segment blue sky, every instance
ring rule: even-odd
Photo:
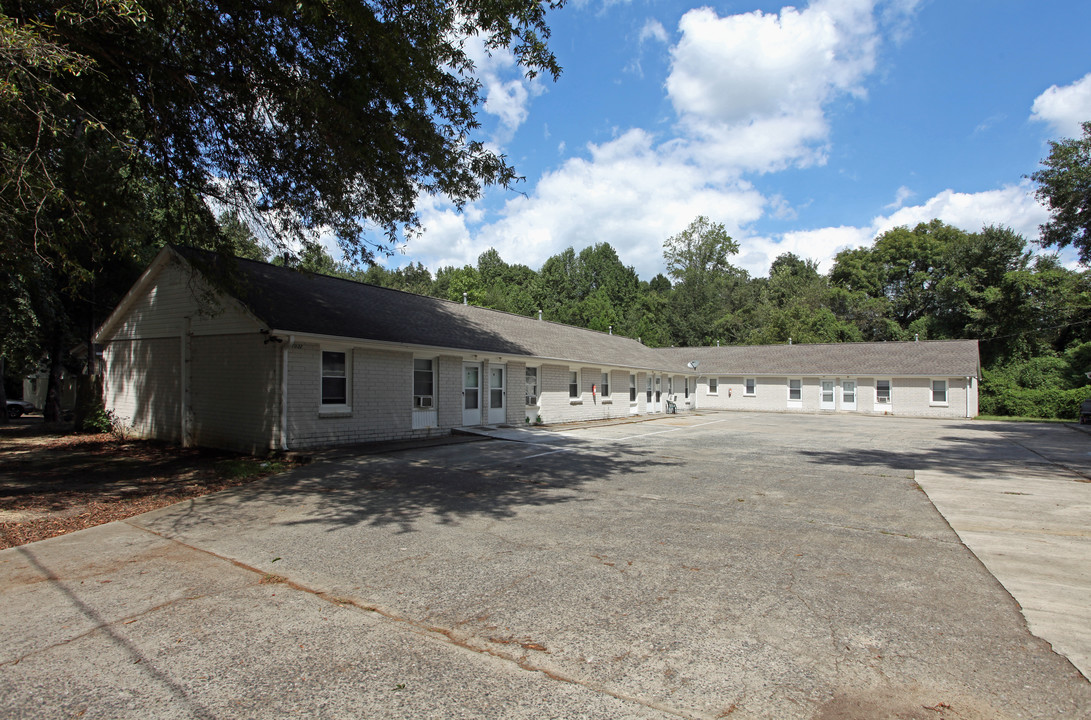
[[[506,261],[536,268],[562,249],[608,241],[644,280],[663,270],[662,243],[701,214],[723,224],[741,247],[733,262],[755,275],[766,275],[771,261],[783,251],[818,260],[826,272],[839,249],[870,244],[883,229],[937,218],[971,231],[988,224],[1008,225],[1033,240],[1047,213],[1034,199],[1028,176],[1048,153],[1048,140],[1079,135],[1079,121],[1091,119],[1091,3],[1083,0],[820,0],[795,7],[763,2],[723,2],[707,5],[651,0],[584,0],[551,14],[551,45],[565,71],[557,82],[524,79],[509,56],[474,52],[487,99],[481,115],[483,138],[510,158],[526,180],[514,191],[492,190],[460,214],[440,198],[421,198],[422,232],[385,263],[391,268],[418,260],[431,268],[474,263],[482,251],[494,246]]]

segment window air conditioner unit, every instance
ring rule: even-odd
[[[537,404],[537,396],[526,396],[526,405],[531,406]]]
[[[432,407],[432,397],[420,397],[420,407],[424,408],[428,408]]]

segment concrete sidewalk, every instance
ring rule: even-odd
[[[1091,455],[1083,435],[1076,432],[1067,437],[1042,428],[1033,439],[1011,444],[1006,467],[981,473],[973,463],[963,464],[955,460],[944,470],[919,470],[914,474],[917,481],[960,538],[1019,603],[1032,633],[1048,641],[1086,676],[1091,679]]]
[[[378,610],[365,610],[337,597],[309,591],[282,578],[156,535],[126,522],[114,523],[0,552],[3,610],[0,614],[0,690],[5,718],[378,718],[466,718],[503,717],[664,718],[671,715],[594,690],[524,670],[511,660],[465,649],[456,635],[421,624],[390,620]]]

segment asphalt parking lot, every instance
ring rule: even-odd
[[[0,689],[5,717],[159,718],[314,717],[331,718],[1091,718],[1091,686],[1066,655],[1053,650],[1038,627],[1080,611],[1080,591],[1068,582],[1088,575],[1091,505],[1091,435],[1064,426],[808,415],[702,413],[628,424],[533,431],[519,442],[497,439],[378,453],[336,451],[286,475],[115,523],[0,553]],[[1013,572],[1017,581],[1060,556],[1060,571],[1028,584],[1028,596],[1063,597],[1028,620],[1000,577]],[[1012,505],[983,515],[982,493]],[[1077,633],[1067,633],[1075,663],[1087,649]]]

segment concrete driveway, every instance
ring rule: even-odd
[[[1063,426],[828,416],[718,413],[668,417],[648,422],[520,434],[519,440],[493,440],[368,455],[340,451],[284,476],[60,538],[0,552],[0,691],[8,717],[157,718],[312,717],[335,718],[1091,718],[1091,686],[1070,661],[1030,631],[1015,599],[970,549],[976,535],[999,538],[1000,567],[1013,532],[1031,542],[1009,566],[1019,578],[1054,558],[1033,555],[1038,539],[1060,542],[1066,571],[1029,583],[1028,593],[1063,597],[1052,618],[1080,617],[1079,584],[1089,565],[1091,436]],[[989,516],[996,499],[1010,504]],[[1087,650],[1075,637],[1073,657]]]

